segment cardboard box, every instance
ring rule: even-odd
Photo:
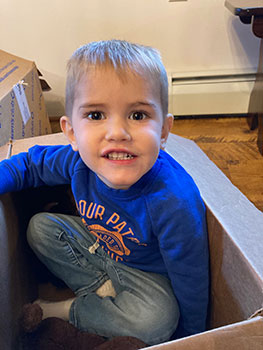
[[[261,350],[263,347],[263,317],[257,317],[250,320],[237,323],[215,329],[204,333],[174,341],[146,348],[148,350]]]
[[[263,215],[228,179],[207,157],[194,142],[174,135],[170,135],[167,146],[167,151],[191,174],[198,186],[207,208],[207,219],[209,236],[211,279],[210,309],[207,332],[193,336],[155,346],[147,349],[174,350],[204,349],[215,350],[229,349],[248,350],[256,350],[263,349],[263,318],[259,316],[250,320],[248,318],[263,306],[263,261],[262,257],[263,245]],[[55,188],[45,188],[0,196],[0,233],[1,237],[0,254],[0,310],[0,346],[1,350],[19,349],[19,345],[16,341],[18,332],[18,320],[21,307],[24,303],[37,297],[39,280],[35,276],[32,269],[33,265],[29,259],[30,251],[26,245],[25,232],[26,226],[30,216],[41,209],[45,204],[46,199],[54,201]],[[13,153],[24,151],[34,144],[67,144],[64,134],[54,134],[29,139],[16,141],[13,146]],[[8,151],[8,146],[0,147],[0,159],[4,159]]]
[[[13,55],[1,50],[0,51],[0,146],[5,144],[11,139],[21,139],[51,133],[51,128],[45,105],[41,84],[45,90],[50,89],[47,83],[42,79],[40,84],[39,74],[42,75],[37,69],[35,63]]]

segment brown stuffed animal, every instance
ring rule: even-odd
[[[58,318],[52,317],[42,320],[43,311],[38,304],[26,304],[22,310],[21,324],[23,331],[21,339],[24,350],[134,350],[141,349],[148,346],[143,342],[136,338],[128,336],[123,336],[115,337],[109,340],[105,339],[104,337],[86,332],[82,332],[68,322]]]

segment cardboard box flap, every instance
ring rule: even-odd
[[[17,76],[24,76],[35,66],[36,66],[34,62],[14,55],[4,51],[0,49],[0,99],[4,97],[6,93],[7,87],[11,87],[17,83]],[[51,87],[43,77],[42,73],[36,67],[41,86],[43,91],[50,91]]]
[[[185,168],[195,181],[205,202],[207,209],[209,240],[211,275],[211,304],[210,327],[213,328],[247,319],[252,313],[263,306],[263,261],[262,257],[263,245],[262,235],[263,221],[263,214],[246,198],[202,151],[194,142],[175,135],[170,135],[167,144],[167,151]]]
[[[14,140],[51,133],[51,127],[47,113],[43,94],[43,90],[51,90],[45,79],[39,78],[39,73],[34,62],[11,54],[0,49],[0,145],[4,145],[10,139]]]
[[[10,143],[8,143],[0,147],[0,161],[4,159],[6,159],[8,154],[13,155],[17,154],[21,152],[25,152],[31,147],[38,144],[39,145],[53,145],[64,144],[64,145],[69,143],[66,137],[63,133],[56,133],[58,134],[53,134],[38,136],[33,138],[29,138],[18,140],[13,140],[10,148]]]
[[[51,88],[45,79],[44,79],[40,77],[39,77],[42,90],[42,91],[46,92],[51,90]]]
[[[254,268],[256,273],[263,279],[263,264],[262,253],[263,245],[262,239],[263,217],[263,213],[256,208],[231,182],[203,152],[194,142],[175,135],[170,135],[167,144],[167,150],[188,172],[193,177],[208,208],[218,220],[226,231],[231,233],[231,239],[242,251],[246,251],[248,260]],[[262,244],[251,245],[252,240],[255,242],[262,242]]]
[[[146,348],[144,349],[151,350],[220,350],[263,350],[263,317],[256,317],[256,318],[227,326],[193,336]]]
[[[38,74],[42,90],[46,92],[51,90],[51,88],[49,84],[47,82],[43,77],[42,73],[38,70],[40,69],[37,69]]]
[[[0,99],[2,99],[6,94],[17,82],[17,77],[23,77],[35,66],[34,62],[27,60],[17,56],[13,55],[2,50],[0,50]]]

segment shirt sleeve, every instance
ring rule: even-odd
[[[77,152],[72,151],[71,146],[35,146],[30,148],[28,152],[24,152],[13,156],[10,159],[0,162],[0,194],[8,192],[18,191],[26,188],[43,186],[44,185],[53,186],[61,184],[68,184],[70,183],[74,165],[79,157]]]
[[[180,313],[179,325],[174,338],[182,337],[202,332],[206,329],[206,324],[208,304],[209,286],[209,271],[208,244],[205,211],[205,207],[198,193],[194,193],[189,199],[181,202],[174,201],[164,207],[169,208],[164,216],[164,220],[158,230],[158,237],[160,249],[173,289],[179,305]]]

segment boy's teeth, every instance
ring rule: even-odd
[[[107,158],[113,160],[126,160],[131,159],[134,157],[130,154],[126,153],[122,153],[112,152],[107,155]]]

